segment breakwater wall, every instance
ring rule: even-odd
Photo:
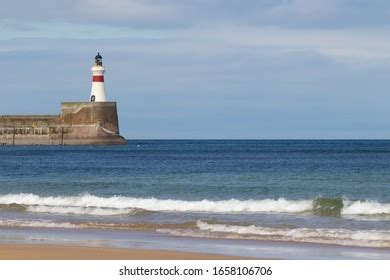
[[[62,102],[59,115],[0,115],[0,145],[69,145],[108,144],[125,144],[126,140],[119,134],[119,127],[116,102]]]

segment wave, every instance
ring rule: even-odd
[[[254,240],[269,241],[302,242],[351,246],[385,248],[390,248],[390,230],[354,230],[335,228],[312,228],[266,227],[254,225],[230,224],[213,221],[201,221],[172,224],[146,223],[116,223],[98,222],[76,223],[64,222],[49,220],[41,220],[6,219],[0,221],[0,227],[20,227],[47,228],[80,229],[118,230],[133,231],[155,231],[166,234],[177,236],[200,238],[227,239]]]
[[[127,215],[131,215],[144,214],[148,212],[142,209],[134,208],[127,208],[123,209],[109,208],[94,207],[62,206],[54,206],[38,205],[30,206],[26,207],[26,211],[31,212],[43,213],[60,214],[68,214],[83,215],[106,216]]]
[[[333,199],[325,198],[302,200],[288,200],[284,198],[274,199],[252,200],[239,200],[235,199],[215,201],[208,200],[188,201],[182,200],[147,198],[137,198],[120,196],[104,197],[100,197],[88,194],[76,196],[42,196],[31,194],[14,194],[0,195],[0,210],[17,211],[25,211],[58,214],[99,215],[133,215],[144,214],[152,211],[221,213],[289,213],[293,214],[308,213],[330,216],[334,215],[338,216],[359,215],[390,215],[390,203],[380,203],[376,201],[351,201],[338,198]]]
[[[344,215],[390,215],[390,203],[380,203],[376,201],[346,201],[345,200],[343,209],[341,210],[341,214]]]
[[[77,228],[78,226],[74,224],[67,222],[58,222],[46,220],[35,220],[31,221],[27,220],[15,220],[8,219],[4,220],[0,220],[0,226],[3,227],[24,227],[45,228]]]
[[[227,224],[211,223],[203,221],[197,221],[198,231],[190,229],[161,229],[157,231],[178,236],[216,238],[272,241],[307,242],[312,243],[331,244],[348,246],[371,247],[377,247],[379,248],[390,247],[390,230],[355,230],[341,229],[319,228],[279,228],[263,227],[252,225],[248,226]]]
[[[98,223],[82,223],[60,222],[56,221],[39,219],[37,220],[12,219],[0,219],[0,227],[7,227],[11,228],[13,227],[22,228],[26,227],[31,228],[29,227],[36,228],[63,228],[67,229],[70,228],[74,229],[79,228],[79,229],[86,228],[99,229],[97,228],[104,229],[115,229],[117,225],[119,229],[129,229],[129,227],[121,227],[121,225]]]
[[[27,207],[24,205],[15,203],[12,203],[8,204],[0,204],[0,210],[13,211],[18,212],[22,212],[27,210]]]
[[[174,224],[166,223],[119,223],[97,222],[81,222],[77,223],[69,222],[63,222],[50,220],[40,219],[35,220],[21,219],[5,219],[0,221],[0,227],[17,227],[52,228],[56,228],[89,229],[102,229],[117,230],[140,231],[155,231],[159,229],[187,229],[196,228],[197,225],[196,222],[172,223]]]

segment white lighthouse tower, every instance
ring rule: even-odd
[[[105,93],[104,82],[104,76],[105,68],[102,63],[102,57],[99,52],[95,57],[95,62],[91,69],[93,75],[92,84],[91,94],[90,98],[90,102],[105,102],[107,101]]]

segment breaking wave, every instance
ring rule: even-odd
[[[149,211],[143,210],[144,209],[132,208],[119,209],[115,208],[95,207],[64,206],[58,206],[36,205],[26,207],[26,211],[33,212],[41,213],[62,214],[88,215],[101,216],[131,215],[143,214]]]
[[[40,219],[36,220],[12,219],[0,220],[0,227],[54,228],[77,229],[95,229],[137,231],[155,231],[166,234],[177,236],[199,238],[230,239],[272,241],[302,242],[351,246],[386,248],[390,248],[390,230],[353,230],[338,228],[309,228],[301,227],[297,228],[285,227],[269,227],[254,225],[231,224],[215,221],[204,221],[200,220],[191,222],[167,224],[153,223],[120,223],[92,222],[74,223]]]
[[[78,226],[74,224],[67,222],[59,222],[43,220],[36,220],[32,221],[24,220],[17,220],[8,219],[4,220],[0,220],[0,226],[3,227],[23,227],[44,228],[77,228]]]
[[[355,230],[341,229],[319,228],[279,228],[263,227],[252,225],[248,226],[214,223],[210,223],[202,221],[197,222],[198,231],[190,229],[162,229],[157,231],[178,236],[214,238],[235,239],[242,239],[270,241],[308,242],[313,243],[329,244],[349,246],[374,247],[390,247],[390,230]]]
[[[376,201],[351,201],[338,198],[333,199],[321,198],[310,200],[288,200],[284,198],[274,199],[252,200],[239,200],[235,199],[215,201],[207,200],[191,201],[167,199],[123,197],[123,196],[102,197],[86,194],[75,196],[49,196],[45,197],[32,194],[25,194],[9,194],[0,196],[0,210],[15,211],[23,211],[58,214],[95,215],[109,216],[112,215],[135,215],[147,213],[151,211],[184,212],[227,213],[296,213],[310,213],[318,215],[332,216],[365,215],[390,215],[390,203],[380,203]]]
[[[155,231],[159,229],[185,229],[196,228],[197,225],[196,222],[189,222],[168,224],[160,223],[119,223],[97,222],[81,222],[77,223],[69,222],[63,222],[50,220],[40,219],[35,220],[21,219],[5,219],[0,221],[0,227],[18,227],[23,228],[23,227],[46,228],[56,228],[89,229],[102,229],[117,230],[140,231]]]
[[[0,204],[0,210],[5,210],[9,211],[22,212],[27,210],[27,207],[25,205],[14,203],[11,203],[7,204]]]
[[[345,200],[343,209],[341,210],[341,214],[344,215],[390,215],[390,203],[380,203],[376,201],[346,201]]]

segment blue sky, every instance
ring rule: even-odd
[[[57,114],[60,101],[88,101],[90,89],[90,67],[97,51],[101,51],[106,68],[106,92],[109,99],[118,102],[121,133],[128,138],[276,139],[351,138],[390,138],[390,1],[381,0],[154,0],[68,0],[6,1],[2,0],[0,14],[0,83],[0,114]]]

